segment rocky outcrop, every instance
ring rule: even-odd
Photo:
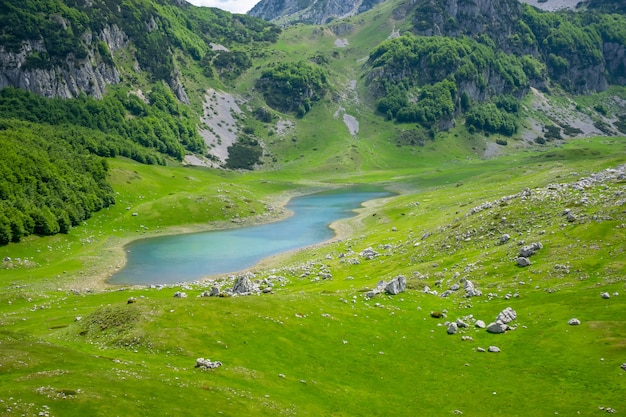
[[[120,83],[120,74],[112,60],[110,54],[127,46],[129,38],[115,25],[105,27],[97,36],[89,32],[82,35],[81,39],[87,52],[87,56],[83,58],[71,53],[59,62],[48,61],[42,64],[35,63],[33,57],[48,55],[44,42],[40,40],[23,42],[21,49],[17,51],[8,50],[0,45],[0,88],[11,87],[21,88],[46,97],[74,98],[83,93],[96,98],[100,98],[104,95],[107,85]],[[109,54],[102,50],[98,45],[106,44]]]
[[[296,0],[261,0],[247,13],[253,16],[277,23],[292,24],[296,23],[319,24],[325,24],[337,18],[342,18],[352,16],[364,12],[385,0],[349,0],[345,1],[333,0],[329,1],[317,0],[302,1]]]

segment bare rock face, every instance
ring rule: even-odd
[[[337,18],[344,18],[365,12],[385,0],[346,0],[342,1],[336,0],[261,0],[248,13],[253,16],[261,18],[268,21],[296,23],[319,24],[325,24]]]
[[[14,87],[26,90],[47,97],[73,98],[83,93],[99,99],[104,95],[107,85],[120,83],[120,74],[110,58],[102,55],[97,46],[97,42],[104,42],[111,53],[126,46],[128,42],[128,38],[117,26],[113,25],[104,28],[100,34],[96,35],[88,32],[83,35],[81,39],[87,50],[86,57],[81,57],[70,53],[62,62],[45,65],[33,65],[29,58],[38,54],[46,54],[47,50],[42,40],[25,41],[19,51],[9,51],[0,45],[0,89],[7,87]]]

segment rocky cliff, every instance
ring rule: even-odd
[[[261,18],[268,21],[273,21],[283,23],[292,23],[325,24],[337,18],[342,18],[355,15],[366,11],[385,0],[286,0],[260,0],[249,13],[250,15]]]
[[[44,40],[29,40],[22,42],[19,50],[8,50],[4,45],[0,45],[0,89],[10,86],[28,90],[43,96],[69,98],[75,97],[82,93],[98,98],[102,97],[108,84],[120,83],[120,74],[110,57],[104,55],[98,50],[97,43],[102,42],[107,45],[108,50],[112,53],[126,46],[128,38],[117,26],[107,26],[99,34],[85,33],[81,40],[85,48],[86,56],[79,56],[73,53],[68,54],[62,61],[37,62],[33,57],[46,57],[53,54],[47,50]]]

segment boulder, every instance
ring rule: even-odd
[[[202,370],[213,369],[217,368],[222,366],[222,363],[219,361],[211,361],[210,359],[198,358],[196,362],[195,368],[201,368]]]
[[[482,291],[476,288],[472,282],[468,280],[466,280],[464,284],[465,296],[465,297],[469,298],[482,295]]]
[[[395,295],[405,291],[406,285],[406,279],[404,275],[399,275],[386,284],[385,290],[388,294]]]
[[[219,296],[220,294],[220,288],[216,286],[212,286],[210,290],[209,296]]]
[[[503,244],[507,243],[510,239],[511,238],[509,234],[503,234],[500,239],[500,243]]]
[[[232,290],[233,294],[249,294],[257,291],[258,290],[257,286],[253,283],[247,275],[239,276],[236,280]]]
[[[543,246],[540,242],[536,242],[529,245],[525,246],[520,249],[520,253],[519,256],[522,257],[526,257],[526,258],[531,256],[538,250],[543,248]]]
[[[526,257],[518,257],[517,260],[517,265],[521,267],[525,267],[531,265],[531,264],[530,260]]]
[[[492,322],[494,323],[490,323],[487,327],[487,332],[495,334],[498,334],[505,333],[508,327],[507,325],[501,322]]]
[[[604,292],[599,295],[604,299],[608,299],[610,298],[610,294],[608,292]]]
[[[486,352],[486,350],[484,348],[480,347],[479,348],[478,346],[477,351],[483,353],[481,352]]]
[[[626,363],[624,363],[619,367],[623,370],[626,371]]]
[[[511,307],[507,307],[501,312],[499,314],[496,318],[496,321],[499,321],[505,324],[506,324],[516,319],[517,316],[515,311]]]
[[[482,329],[486,328],[486,326],[485,322],[481,320],[477,320],[474,327]]]
[[[177,291],[174,295],[174,298],[187,298],[187,294],[184,292]]]
[[[496,346],[489,346],[488,351],[493,353],[497,353],[500,352],[500,349]]]
[[[581,323],[581,321],[580,320],[576,318],[573,318],[568,321],[569,326],[570,325],[580,325]]]
[[[448,325],[447,333],[451,335],[457,333],[458,329],[457,323],[455,322],[453,322]]]
[[[456,321],[458,328],[467,328],[469,327],[467,323],[466,323],[462,320],[459,317]]]
[[[365,249],[360,253],[360,256],[368,260],[374,259],[378,254],[377,252],[372,249],[374,248],[369,247]]]

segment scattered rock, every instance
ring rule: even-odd
[[[453,322],[449,324],[447,331],[447,333],[451,335],[456,333],[458,331],[458,327],[456,322]]]
[[[487,327],[487,332],[495,334],[498,334],[505,333],[508,328],[508,326],[500,321],[495,321],[497,322],[490,323]]]
[[[222,366],[222,363],[219,361],[211,361],[210,359],[198,358],[196,362],[195,368],[201,368],[202,370],[213,369],[217,368]]]
[[[610,298],[610,294],[608,292],[604,292],[599,295],[604,299],[608,299]]]
[[[482,329],[486,328],[486,326],[485,322],[481,320],[477,320],[474,327]]]
[[[137,298],[135,297],[130,297],[129,299],[128,297],[127,304],[137,303],[135,302],[137,302]]]
[[[496,346],[489,346],[488,351],[493,353],[497,353],[500,352],[500,349]]]
[[[445,316],[442,312],[438,311],[431,311],[430,314],[431,317],[434,318],[440,318],[445,317]]]
[[[184,292],[177,291],[174,295],[174,298],[187,298],[187,294]]]
[[[569,326],[570,325],[580,325],[581,323],[581,321],[580,320],[576,318],[573,318],[568,321]]]
[[[482,295],[482,291],[476,288],[473,283],[469,280],[465,280],[464,283],[465,297],[469,298]]]
[[[458,328],[467,328],[470,326],[467,323],[462,320],[463,319],[458,318],[456,321]]]
[[[209,296],[219,296],[220,294],[220,288],[216,286],[212,286],[210,291]]]
[[[483,348],[482,347],[478,347],[477,350],[479,352],[485,352],[487,351]]]
[[[529,259],[525,257],[518,257],[517,260],[517,265],[521,267],[526,267],[530,265],[531,265],[531,263]]]
[[[366,259],[369,260],[373,259],[378,256],[378,253],[371,248],[372,247],[367,247],[369,248],[364,249],[360,254],[361,257]]]
[[[626,363],[624,363],[619,367],[623,370],[626,371]]]
[[[516,319],[517,315],[515,309],[514,311],[511,307],[507,307],[502,311],[499,314],[496,319],[496,321],[500,321],[506,324]]]
[[[511,238],[509,234],[503,234],[500,239],[500,243],[503,244],[507,243],[510,239]]]
[[[234,285],[232,289],[233,294],[237,294],[242,295],[250,294],[258,291],[258,287],[251,281],[248,275],[242,275],[244,276],[239,276],[236,280]]]
[[[404,275],[400,275],[393,279],[385,286],[385,290],[388,294],[395,295],[405,291],[406,285],[406,279]]]
[[[520,249],[520,252],[519,257],[525,257],[527,258],[531,256],[538,250],[542,249],[543,247],[542,243],[538,242],[535,242],[530,245],[524,246]]]

